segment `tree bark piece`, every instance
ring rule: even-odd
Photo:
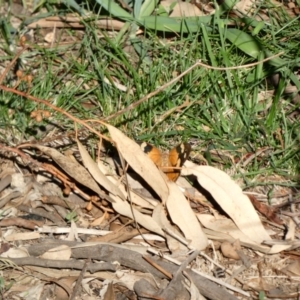
[[[48,268],[65,269],[71,269],[82,270],[85,264],[85,262],[84,261],[72,260],[55,260],[43,259],[34,257],[14,258],[4,258],[0,257],[0,259],[7,260],[9,260],[15,263],[16,265],[21,266],[35,266]],[[90,271],[88,272],[93,273],[100,271],[110,271],[115,272],[116,268],[113,264],[109,263],[88,263],[86,271]]]
[[[28,249],[28,253],[33,256],[39,256],[50,249],[62,244],[66,244],[72,248],[72,253],[71,257],[81,259],[88,258],[110,262],[118,261],[121,265],[134,270],[149,273],[158,278],[166,278],[164,275],[143,259],[142,254],[131,250],[125,249],[119,246],[111,244],[101,244],[94,246],[84,246],[85,243],[62,241],[52,241],[48,244],[45,240],[42,244],[31,245]],[[187,272],[200,292],[203,296],[213,300],[238,300],[235,296],[226,291],[225,289],[220,287],[215,283],[197,274],[191,270],[187,269],[184,271]],[[156,257],[151,257],[155,262],[170,273],[175,274],[179,267],[173,264]]]

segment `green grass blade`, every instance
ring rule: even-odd
[[[134,17],[138,19],[140,15],[142,5],[142,1],[144,0],[135,0],[134,3]]]
[[[82,15],[85,15],[84,10],[79,6],[81,5],[78,5],[76,1],[72,0],[65,0],[61,2],[64,3],[66,6],[71,8],[78,12]]]
[[[182,19],[180,18],[173,18],[161,16],[149,16],[145,17],[141,17],[139,21],[146,27],[155,30],[170,32],[193,33],[198,32],[201,24],[207,25],[211,22],[212,16],[203,16],[195,18],[194,17]],[[207,26],[207,31],[213,30]]]
[[[142,5],[141,10],[140,8],[139,18],[142,17],[150,16],[154,10],[157,6],[158,4],[158,0],[145,0],[143,4]]]
[[[115,2],[111,0],[96,0],[96,2],[102,6],[112,15],[121,19],[133,19],[133,16],[123,9],[120,5]]]
[[[212,52],[212,48],[206,28],[207,27],[203,25],[205,24],[201,24],[202,33],[206,48],[208,52],[212,67],[213,66],[217,66],[217,62],[213,50]]]
[[[297,76],[291,71],[290,72],[289,76],[290,78],[291,79],[298,89],[299,91],[300,89],[300,82]]]
[[[254,58],[257,58],[262,50],[262,48],[255,38],[252,36],[238,29],[232,28],[228,28],[226,32],[226,38],[234,45],[242,51],[248,55]]]
[[[278,106],[280,99],[285,87],[285,84],[284,79],[281,79],[278,86],[270,112],[267,119],[267,126],[270,128],[274,128],[274,126],[277,126],[276,117],[276,116],[278,112],[279,111]]]
[[[255,27],[252,32],[252,36],[254,36],[258,35],[261,30],[265,27],[265,23],[264,21],[260,21],[260,23],[259,21]]]

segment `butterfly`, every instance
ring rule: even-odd
[[[163,152],[154,146],[145,142],[140,144],[143,151],[147,154],[157,167],[163,171],[167,176],[171,180],[175,182],[178,178],[180,174],[180,169],[188,158],[191,151],[191,145],[188,143],[182,143],[177,146],[168,152]]]

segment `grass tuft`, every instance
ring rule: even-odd
[[[298,18],[292,19],[283,6],[276,7],[267,0],[255,9],[253,17],[235,20],[236,28],[228,27],[229,17],[218,13],[211,17],[211,23],[201,23],[194,32],[186,30],[192,28],[189,19],[178,33],[164,33],[153,30],[150,25],[140,36],[135,34],[137,26],[148,16],[140,16],[139,23],[129,19],[128,12],[118,6],[103,6],[114,15],[114,11],[121,13],[120,18],[129,21],[122,32],[100,30],[95,23],[104,16],[98,15],[84,21],[85,29],[76,30],[68,28],[58,30],[56,41],[53,47],[45,47],[43,41],[45,35],[42,30],[35,32],[35,40],[30,41],[30,49],[21,56],[20,65],[25,72],[34,76],[31,86],[23,82],[18,86],[18,90],[30,90],[30,94],[45,99],[82,119],[99,119],[107,117],[130,105],[169,81],[190,67],[198,60],[215,67],[228,67],[245,65],[283,51],[283,55],[268,62],[251,67],[232,70],[214,70],[198,67],[178,81],[139,106],[110,121],[134,139],[146,141],[166,149],[181,141],[192,141],[194,151],[204,153],[209,162],[222,168],[235,170],[235,176],[243,179],[246,187],[265,183],[255,180],[259,174],[277,174],[291,180],[290,186],[298,185],[299,161],[299,124],[297,118],[300,102],[292,100],[300,87],[300,83],[296,72],[299,67],[299,41]],[[47,108],[15,95],[1,91],[1,139],[11,142],[6,133],[11,131],[20,142],[30,138],[35,127],[41,125],[29,116],[33,110]],[[15,56],[10,49],[12,37],[7,29],[12,17],[8,15],[2,22],[1,64],[5,64]],[[71,121],[57,113],[49,120],[43,120],[42,125],[54,124],[68,130],[75,127]],[[17,80],[11,72],[3,83],[11,87]],[[47,4],[48,13],[57,14],[60,8]],[[136,14],[153,9],[143,7],[132,7]],[[245,159],[255,153],[261,153],[244,166]],[[261,11],[268,16],[268,22],[260,22]],[[276,85],[270,83],[277,73],[280,78]],[[287,93],[287,87],[296,87],[293,93]],[[17,35],[13,43],[19,43]],[[63,7],[64,12],[69,8]]]

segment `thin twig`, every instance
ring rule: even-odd
[[[66,116],[70,119],[82,125],[101,138],[102,138],[110,142],[112,142],[109,138],[104,135],[100,134],[99,132],[89,125],[84,121],[77,118],[71,114],[67,112],[61,108],[54,105],[45,100],[41,99],[25,93],[21,91],[10,88],[3,85],[0,85],[0,89],[9,92],[19,95],[34,101],[34,102],[41,103],[48,107],[49,107],[58,112]],[[102,122],[101,122],[99,123],[106,124]]]
[[[163,268],[154,261],[152,260],[148,257],[147,256],[143,256],[144,259],[150,264],[158,270],[163,274],[170,279],[172,279],[172,274]]]

